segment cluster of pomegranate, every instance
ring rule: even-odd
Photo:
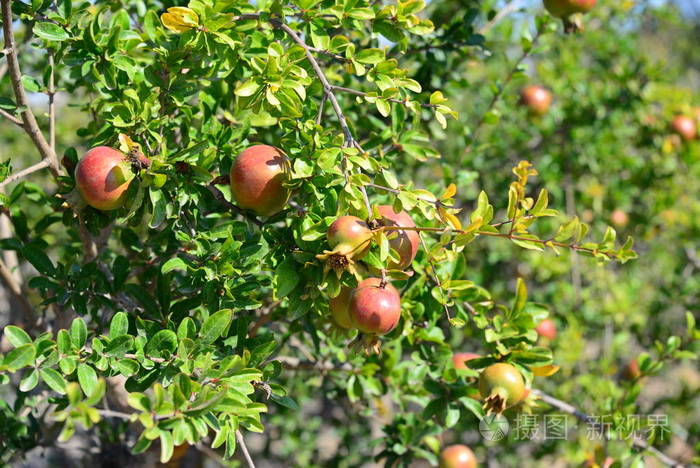
[[[369,335],[384,335],[395,328],[400,318],[400,294],[385,278],[369,277],[359,282],[356,288],[341,287],[340,294],[330,300],[329,305],[332,317],[337,325],[346,329],[355,328]],[[328,255],[330,261],[344,263],[338,259],[362,260],[369,251],[375,233],[368,224],[359,218],[351,215],[339,216],[327,230],[327,238],[329,245],[333,250]],[[387,265],[387,269],[406,269],[411,265],[418,251],[419,237],[417,232],[408,230],[390,230],[388,236],[390,248],[398,253],[398,259],[390,259]],[[380,216],[375,222],[379,229],[383,226],[415,227],[415,223],[405,211],[395,212],[391,206],[383,205],[376,208]]]

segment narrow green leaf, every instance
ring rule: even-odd
[[[117,312],[113,317],[110,323],[110,338],[114,338],[118,336],[127,334],[129,326],[128,315],[124,312]]]

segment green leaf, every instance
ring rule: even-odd
[[[129,377],[137,373],[140,367],[139,363],[135,360],[131,359],[118,359],[113,365],[120,373],[127,377]]]
[[[35,388],[38,383],[39,379],[39,373],[36,369],[32,369],[28,374],[24,376],[20,382],[19,388],[21,392],[26,392],[30,391]]]
[[[149,223],[149,227],[156,228],[162,224],[166,217],[166,201],[163,195],[162,190],[156,190],[152,188],[148,190],[153,209],[152,216]]]
[[[79,318],[74,319],[71,325],[70,334],[71,340],[74,347],[80,349],[85,345],[87,338],[87,328],[85,323],[82,318],[78,317]]]
[[[62,28],[58,25],[50,22],[37,22],[33,28],[33,33],[37,36],[43,39],[51,41],[62,41],[66,40],[70,38],[69,34]]]
[[[173,257],[164,263],[161,268],[161,273],[166,274],[174,270],[178,270],[187,271],[187,264],[181,258],[177,257]]]
[[[71,352],[71,340],[69,332],[64,329],[60,329],[57,334],[57,343],[58,351],[62,354],[67,354]]]
[[[296,288],[300,280],[300,276],[298,272],[299,265],[291,258],[287,258],[278,265],[275,271],[275,280],[277,288],[277,298],[281,299],[285,297]]]
[[[41,376],[46,385],[54,391],[60,394],[66,394],[66,386],[67,384],[64,378],[55,370],[50,368],[40,369]]]
[[[368,64],[376,64],[382,62],[385,58],[385,54],[383,50],[374,48],[371,48],[360,51],[354,58],[361,63]]]
[[[170,432],[165,430],[161,430],[160,433],[161,448],[160,463],[165,463],[169,461],[172,456],[174,447],[173,437]]]
[[[117,312],[113,317],[110,323],[110,338],[116,338],[117,336],[124,335],[128,333],[129,324],[128,319],[128,315],[124,312]]]
[[[95,370],[87,364],[81,363],[78,367],[77,372],[78,380],[81,388],[84,394],[88,396],[92,395],[97,387],[97,376]]]
[[[16,347],[33,342],[32,341],[31,338],[26,331],[18,327],[11,325],[7,325],[4,330],[4,335],[13,346]]]
[[[13,372],[29,365],[32,363],[35,357],[36,350],[33,344],[25,344],[15,348],[7,354],[5,356],[3,363],[6,366]]]
[[[208,317],[204,322],[200,331],[201,342],[207,344],[213,343],[227,328],[233,317],[233,311],[230,309],[225,309],[217,312]]]
[[[120,357],[132,349],[134,340],[132,336],[128,335],[120,335],[110,340],[109,344],[105,348],[104,352],[111,356],[116,356]]]
[[[522,278],[518,278],[516,288],[516,298],[512,308],[512,313],[514,317],[521,312],[524,308],[527,300],[527,288]]]
[[[261,86],[256,82],[251,80],[240,85],[235,89],[234,94],[241,97],[248,97],[253,95]]]
[[[151,338],[146,346],[145,351],[148,356],[167,358],[170,357],[177,347],[177,336],[172,330],[160,330]]]
[[[55,267],[47,255],[41,250],[36,247],[30,246],[25,246],[21,251],[23,257],[42,274],[48,276],[53,276],[55,272]]]

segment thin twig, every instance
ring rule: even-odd
[[[345,87],[332,85],[331,87],[333,91],[338,91],[347,93],[363,97],[368,96],[369,93]],[[391,102],[400,104],[406,106],[408,106],[410,99],[405,99],[389,98],[385,99]],[[438,105],[432,104],[420,103],[421,107],[430,108],[436,108]],[[377,98],[381,98],[381,96],[376,96]]]
[[[0,189],[13,182],[18,179],[45,168],[50,167],[50,160],[44,159],[39,162],[33,165],[12,174],[0,183]]]
[[[255,465],[246,446],[245,441],[241,432],[239,428],[236,431],[236,437],[238,444],[241,448],[245,459],[249,467],[250,468],[255,468]]]
[[[55,107],[55,96],[56,92],[55,87],[54,53],[54,50],[49,50],[49,63],[50,71],[48,87],[49,111],[49,142],[51,149],[55,152],[56,144],[56,130]]]
[[[223,194],[214,184],[217,181],[215,181],[206,187],[214,196],[217,201],[222,205],[226,207],[231,211],[242,216],[256,224],[258,227],[262,227],[265,223],[254,216],[251,215],[232,203],[227,200]]]
[[[316,119],[316,125],[320,125],[320,124],[322,120],[325,103],[327,99],[327,95],[324,93],[321,99],[321,101],[319,105],[318,112]]]
[[[523,2],[522,0],[513,0],[513,1],[500,10],[493,18],[493,19],[484,25],[478,32],[479,34],[484,35],[500,22],[506,17],[516,10],[522,6]]]
[[[23,122],[19,119],[6,111],[2,109],[0,109],[0,115],[4,117],[10,121],[14,124],[18,126],[23,127]]]
[[[49,145],[41,132],[35,117],[29,105],[28,99],[21,80],[22,76],[19,65],[16,46],[12,29],[12,24],[13,18],[10,0],[0,0],[2,8],[2,17],[5,46],[9,50],[7,54],[8,71],[18,106],[23,108],[21,115],[25,131],[29,136],[40,153],[43,159],[49,159],[52,173],[56,176],[59,174],[58,158],[55,152]]]
[[[538,396],[540,400],[553,407],[568,414],[572,415],[581,421],[587,424],[596,424],[596,419],[579,410],[575,407],[568,403],[555,398],[545,393],[538,389],[532,389],[532,393]],[[685,465],[670,457],[652,446],[645,441],[640,439],[634,439],[633,444],[640,449],[649,451],[667,466],[681,468]]]
[[[271,20],[272,25],[282,30],[295,42],[303,48],[307,59],[311,65],[315,73],[323,85],[324,91],[334,110],[338,119],[345,138],[345,142],[346,146],[351,147],[354,139],[350,130],[343,112],[333,92],[333,89],[312,53],[310,48],[298,34],[286,24],[278,20]]]
[[[338,365],[328,362],[309,361],[309,360],[304,361],[296,357],[282,356],[276,356],[273,360],[279,361],[286,370],[297,370],[322,371],[326,372],[331,371],[354,372],[355,370],[349,363],[345,363]]]
[[[577,244],[568,244],[551,240],[543,239],[535,239],[514,235],[511,233],[506,234],[480,230],[472,232],[476,235],[505,238],[511,240],[517,240],[537,243],[546,246],[554,246],[571,249],[570,250],[587,252],[593,254],[601,253],[605,255],[609,258],[615,258],[614,254],[605,251],[583,247]],[[468,234],[465,230],[440,228],[434,227],[419,227],[397,226],[392,225],[388,226],[382,226],[374,231],[406,230],[419,232],[423,231],[432,232],[445,232],[449,231],[453,233],[462,234]]]

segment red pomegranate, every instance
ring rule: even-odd
[[[75,170],[76,187],[87,204],[99,210],[112,210],[122,207],[125,201],[124,196],[131,181],[135,176],[131,163],[123,153],[105,146],[98,146],[88,151],[79,162]]]
[[[249,209],[262,216],[271,216],[282,210],[289,198],[291,192],[282,184],[288,180],[288,161],[285,154],[276,147],[265,145],[254,145],[241,152],[236,158],[230,170],[230,179],[232,196],[239,207]]]
[[[390,247],[398,253],[400,258],[399,262],[389,262],[386,268],[393,269],[406,269],[411,265],[417,253],[420,241],[419,235],[417,231],[405,230],[387,231]],[[377,209],[382,218],[379,221],[382,226],[395,226],[416,227],[416,226],[409,214],[404,211],[396,213],[390,205],[381,205]]]
[[[536,115],[544,115],[548,110],[552,101],[552,94],[548,90],[541,86],[537,85],[528,85],[522,89],[520,94],[521,98],[521,103],[526,106],[530,113]]]
[[[399,321],[401,313],[401,305],[399,292],[390,284],[384,284],[380,278],[367,278],[359,283],[356,289],[352,292],[349,309],[350,319],[354,327],[365,333],[377,335],[385,335],[395,328]]]

